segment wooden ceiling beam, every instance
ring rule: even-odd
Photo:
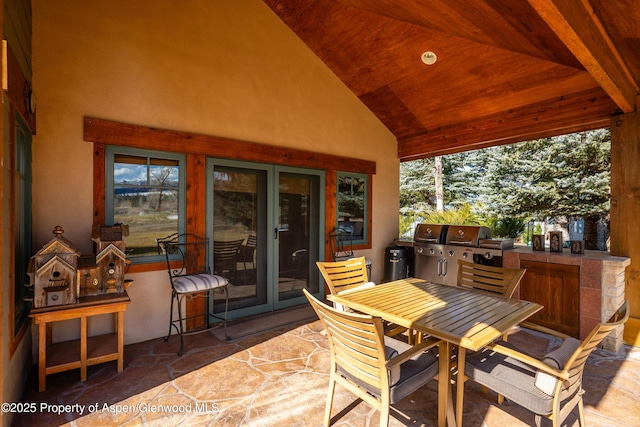
[[[603,89],[593,90],[491,115],[465,123],[430,130],[424,134],[398,139],[398,154],[400,161],[406,161],[507,144],[610,126],[610,117],[616,112],[616,106]]]
[[[530,4],[583,65],[590,74],[625,113],[635,111],[638,87],[627,67],[616,48],[593,9],[587,0],[527,0]]]

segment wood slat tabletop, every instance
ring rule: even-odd
[[[374,287],[344,295],[330,295],[328,299],[368,314],[380,317],[395,324],[413,329],[474,351],[478,350],[500,336],[511,327],[518,324],[543,308],[541,305],[527,301],[513,299],[465,288],[437,284],[416,278],[408,278],[382,284]]]

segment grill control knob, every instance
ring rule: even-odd
[[[452,250],[449,251],[449,256],[454,256],[454,251]]]
[[[423,252],[423,248],[419,247],[417,249],[416,247],[416,252],[420,254]]]
[[[464,258],[467,258],[468,256],[468,255],[466,252],[462,254],[463,259]]]
[[[487,252],[484,254],[484,258],[489,260],[493,258],[493,254],[491,252]]]
[[[430,250],[430,254],[435,254],[435,251],[432,247]]]

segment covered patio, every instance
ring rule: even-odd
[[[328,349],[319,322],[292,318],[277,328],[223,342],[213,333],[190,336],[183,357],[177,357],[178,339],[164,344],[171,292],[163,263],[151,261],[133,263],[126,276],[135,283],[128,291],[131,302],[124,316],[124,369],[118,373],[114,361],[90,367],[87,381],[80,382],[76,370],[50,375],[46,392],[37,393],[38,332],[29,319],[29,305],[23,298],[28,258],[51,238],[51,228],[61,224],[82,254],[92,254],[91,227],[113,222],[113,177],[116,154],[176,161],[186,173],[180,184],[185,198],[177,215],[186,231],[215,237],[210,187],[216,167],[269,166],[270,175],[283,168],[312,170],[319,185],[314,259],[306,259],[310,267],[332,255],[325,235],[338,224],[336,186],[341,173],[360,175],[368,182],[363,240],[356,247],[358,254],[373,259],[371,281],[382,281],[384,249],[398,237],[399,173],[400,162],[606,127],[611,128],[611,255],[632,259],[622,279],[634,322],[640,324],[640,187],[640,117],[637,112],[640,76],[640,9],[634,1],[583,0],[448,1],[276,0],[159,1],[153,5],[125,0],[3,0],[3,102],[0,188],[3,198],[0,256],[2,261],[0,391],[4,402],[37,402],[36,414],[4,412],[1,421],[9,425],[317,425],[321,422],[328,380]],[[640,379],[638,348],[626,345],[616,354],[597,351],[590,359],[585,377],[587,420],[591,425],[633,426],[640,417],[636,395]],[[531,425],[534,417],[514,405],[497,406],[495,397],[469,385],[464,425]],[[264,226],[261,277],[268,278],[269,299],[233,313],[234,322],[248,314],[274,312],[301,302],[303,297],[278,305],[277,261],[267,256],[277,244],[278,229]],[[392,414],[391,425],[436,425],[436,389],[433,383],[405,400]],[[337,425],[368,426],[378,423],[378,413],[362,403],[338,420]],[[65,323],[53,337],[54,343],[77,339],[81,326]],[[542,355],[555,343],[523,334],[512,339],[536,342]],[[90,332],[110,332],[115,327],[110,319],[103,319]],[[346,406],[351,398],[341,390],[337,399]],[[318,298],[326,296],[321,283],[316,281]],[[179,405],[156,412],[156,404]]]
[[[328,382],[329,352],[321,323],[317,318],[297,322],[228,342],[219,341],[213,332],[188,337],[183,357],[177,357],[178,340],[175,336],[169,343],[157,339],[126,346],[125,369],[117,374],[114,363],[92,367],[86,382],[77,382],[77,372],[57,374],[49,377],[47,391],[37,392],[37,376],[34,372],[23,401],[51,406],[34,414],[19,414],[12,426],[134,426],[198,425],[207,426],[317,426],[322,424]],[[625,345],[618,353],[596,350],[589,359],[584,373],[586,423],[591,426],[634,426],[640,418],[640,408],[637,404],[637,391],[640,386],[640,348]],[[508,401],[498,406],[494,392],[484,393],[478,385],[469,382],[465,390],[464,426],[533,426],[533,414]],[[406,398],[391,410],[390,426],[437,426],[437,383],[433,381]],[[379,424],[379,412],[361,401],[353,403],[353,396],[339,386],[333,413],[335,426],[365,427]],[[536,354],[542,355],[560,343],[546,335],[526,330],[511,335],[510,341],[517,345],[533,345]],[[242,323],[246,331],[266,322],[263,316]],[[568,427],[578,426],[577,410],[566,421]],[[294,310],[289,312],[291,320],[309,315]]]

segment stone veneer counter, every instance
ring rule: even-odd
[[[584,339],[598,322],[606,322],[623,302],[625,297],[625,269],[630,263],[630,258],[625,257],[613,256],[607,252],[586,250],[584,254],[571,254],[568,248],[564,249],[562,253],[545,251],[533,251],[531,247],[518,245],[515,249],[503,251],[503,267],[510,268],[519,268],[522,261],[532,261],[551,264],[574,265],[579,267],[579,302],[580,339]],[[605,349],[616,351],[623,345],[623,326],[615,330],[601,343]],[[519,298],[519,287],[513,297]]]

